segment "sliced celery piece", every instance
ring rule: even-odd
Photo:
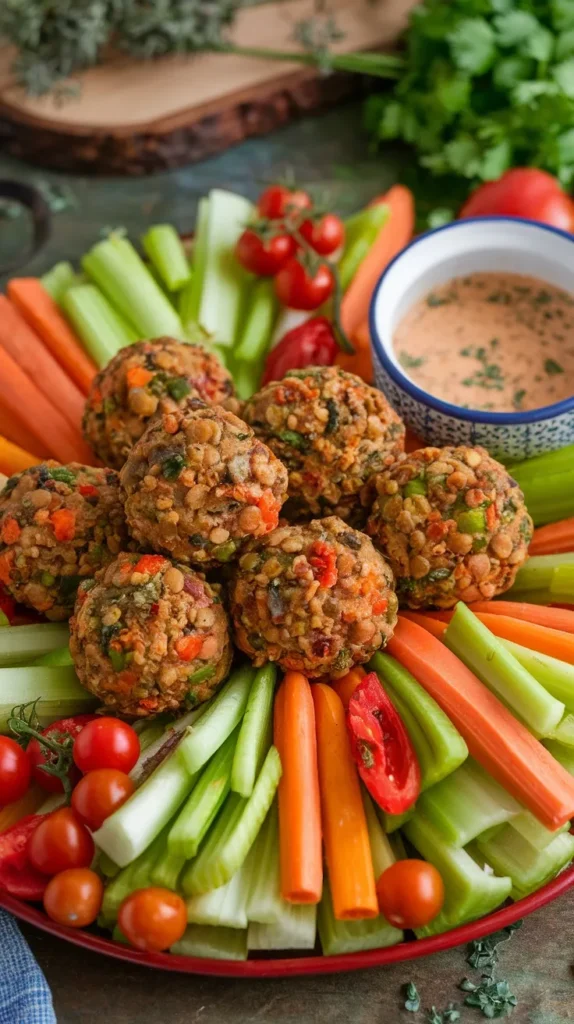
[[[67,624],[53,623],[44,623],[31,625],[9,626],[0,629],[0,666],[11,665],[24,662],[33,663],[35,658],[67,645],[69,641],[69,629]]]
[[[393,927],[381,916],[364,920],[337,920],[334,915],[330,889],[327,881],[325,881],[322,899],[318,909],[318,928],[323,954],[329,956],[382,948],[397,944],[403,940],[403,932]]]
[[[561,871],[574,858],[574,836],[566,833],[559,834],[553,841],[542,850],[538,850],[517,832],[506,825],[498,834],[487,841],[477,841],[476,846],[478,853],[494,871],[510,876],[512,880],[512,899],[519,899],[535,891]]]
[[[151,883],[151,874],[155,861],[165,845],[165,833],[161,832],[147,849],[140,854],[134,861],[118,871],[105,888],[102,906],[102,915],[106,922],[113,923],[117,918],[119,909],[124,899],[132,892],[140,888],[148,887]]]
[[[233,377],[236,392],[239,398],[243,401],[247,401],[254,393],[258,391],[263,371],[263,361],[255,362],[245,361],[236,361],[231,353],[231,357],[229,361],[228,366]]]
[[[574,711],[574,666],[553,657],[529,649],[508,640],[502,640],[503,644],[514,656],[554,698],[563,703],[568,711]]]
[[[242,302],[248,278],[235,256],[235,246],[253,212],[252,204],[244,197],[219,189],[214,189],[210,191],[205,238],[205,252],[201,258],[204,263],[198,321],[213,337],[217,343],[227,346],[232,346],[236,337]]]
[[[191,274],[185,250],[179,235],[171,224],[159,224],[151,227],[142,237],[142,244],[145,251],[162,281],[169,291],[178,291],[190,280]]]
[[[171,854],[189,859],[196,855],[201,842],[230,790],[233,759],[238,733],[237,727],[210,760],[202,772],[190,796],[181,810],[169,833],[168,846]]]
[[[182,306],[180,310],[182,321],[187,331],[191,325],[198,325],[202,290],[206,264],[207,248],[207,230],[209,215],[209,197],[202,197],[198,204],[195,235],[193,245],[191,267],[192,276],[190,283],[185,290],[185,301],[182,294]]]
[[[178,748],[178,756],[185,764],[190,774],[197,772],[210,758],[240,722],[245,711],[255,670],[249,665],[244,665],[236,671],[218,693],[206,711],[189,734],[185,736]]]
[[[274,325],[277,316],[278,304],[272,280],[263,278],[255,282],[248,297],[247,308],[239,338],[234,354],[237,361],[257,362],[264,357],[270,346]]]
[[[188,925],[183,937],[170,948],[170,953],[185,956],[241,961],[247,959],[247,931],[219,927],[192,925]]]
[[[231,792],[225,803],[220,814],[214,823],[197,857],[183,875],[182,886],[186,895],[193,896],[225,884],[239,868],[245,859],[261,827],[273,800],[281,774],[281,765],[279,755],[275,747],[270,748],[251,795],[247,800]]]
[[[570,822],[568,822],[558,830],[551,831],[538,821],[532,813],[524,809],[520,814],[510,820],[509,825],[534,847],[538,850],[544,850],[560,833],[569,831],[570,827]],[[485,838],[481,836],[480,839]]]
[[[97,857],[97,867],[100,873],[106,878],[113,879],[122,869],[102,851],[100,851]]]
[[[345,247],[338,267],[341,289],[344,291],[349,287],[359,268],[375,241],[381,229],[388,220],[390,212],[388,207],[383,204],[378,204],[363,211],[365,215],[360,230],[352,230],[350,236],[346,237]]]
[[[104,293],[93,284],[84,284],[70,288],[65,294],[62,301],[64,311],[89,354],[99,368],[103,368],[120,349],[131,344],[138,339],[138,333],[110,303]]]
[[[55,265],[41,277],[41,283],[46,291],[48,292],[56,304],[60,305],[63,297],[67,290],[77,282],[78,278],[71,263],[66,261],[61,261]]]
[[[445,842],[439,830],[421,813],[417,812],[411,821],[404,826],[405,835],[422,857],[434,865],[442,876],[445,888],[445,903],[439,915],[425,927],[415,930],[418,937],[434,935],[488,914],[501,904],[510,894],[512,883],[510,877],[499,877],[482,870],[467,851]]]
[[[257,868],[252,859],[253,849],[240,868],[224,886],[193,897],[186,901],[188,923],[227,927],[246,930],[248,923],[247,908],[253,873]]]
[[[383,828],[386,834],[390,835],[396,832],[414,815],[416,808],[415,806],[400,814],[390,814],[384,811],[380,808],[377,809],[377,813],[381,822]]]
[[[148,744],[145,740],[140,739],[140,755],[136,764],[129,774],[136,786],[140,785],[151,773],[177,746],[187,729],[195,724],[210,706],[209,701],[184,715],[167,726],[162,726],[159,731]]]
[[[395,862],[396,858],[376,812],[375,805],[363,785],[361,789],[370,843],[375,879],[378,880],[383,872]]]
[[[231,778],[231,789],[245,797],[250,796],[258,773],[272,740],[272,719],[274,695],[277,673],[275,665],[269,663],[258,670],[252,683],[234,754]]]
[[[521,813],[522,806],[476,763],[470,758],[453,773],[420,796],[417,805],[417,811],[423,814],[438,830],[445,842],[457,847],[463,847],[486,830],[506,822]]]
[[[33,660],[33,665],[40,665],[58,667],[73,666],[74,662],[68,645],[65,645],[47,653],[41,655]]]
[[[167,836],[165,841],[155,863],[152,868],[150,876],[151,884],[165,888],[173,891],[177,891],[179,878],[186,862],[186,858],[170,853],[167,844]]]
[[[574,776],[574,748],[565,745],[552,739],[545,739],[543,744],[549,752],[570,774]]]
[[[40,665],[21,667],[8,667],[0,668],[0,734],[8,732],[8,721],[15,706],[38,700],[35,713],[42,728],[61,718],[93,710],[97,705],[97,700],[79,683],[73,666],[55,667]]]
[[[552,732],[548,737],[557,741],[567,746],[574,747],[574,714],[568,713],[563,718],[556,728]]]
[[[250,922],[248,929],[248,950],[311,950],[315,947],[317,920],[317,905],[307,905],[288,905],[291,911],[277,923],[269,924]]]
[[[557,603],[574,603],[574,564],[556,566],[554,571],[550,587],[551,600]]]
[[[446,646],[463,661],[502,702],[520,719],[535,736],[541,737],[551,735],[563,716],[565,709],[564,704],[552,697],[509,651],[505,646],[477,617],[464,603],[459,602],[443,637]]]
[[[523,566],[519,569],[512,588],[505,596],[513,598],[516,591],[524,592],[527,601],[526,592],[531,591],[544,590],[549,593],[555,568],[562,565],[574,565],[574,553],[567,553],[533,556],[527,559]]]
[[[344,254],[360,235],[369,234],[373,225],[379,228],[385,223],[388,218],[388,211],[382,203],[379,203],[365,207],[344,220],[345,233]],[[384,217],[381,213],[381,209],[386,212]]]

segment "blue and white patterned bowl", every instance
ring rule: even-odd
[[[453,278],[479,272],[512,272],[534,277],[574,294],[574,236],[557,229],[521,218],[486,217],[458,221],[420,236],[398,255],[382,275],[374,292],[370,310],[370,326],[375,382],[414,433],[431,445],[482,445],[497,457],[513,461],[544,453],[574,443],[574,397],[532,411],[503,413],[469,410],[436,398],[416,385],[401,366],[393,349],[393,334],[399,322],[411,306],[430,291]]]

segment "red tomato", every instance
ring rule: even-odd
[[[71,757],[73,742],[88,722],[93,721],[97,716],[90,714],[82,714],[57,721],[41,731],[42,735],[57,743],[69,748],[70,769],[68,775],[73,786],[80,774],[74,768]],[[26,750],[32,769],[32,776],[45,791],[53,793],[62,793],[64,790],[61,779],[45,771],[42,766],[55,764],[57,755],[46,748],[37,739],[32,739],[29,743]]]
[[[254,230],[248,229],[241,234],[236,246],[236,256],[238,260],[246,270],[259,276],[274,276],[293,255],[296,249],[296,243],[290,235],[284,234],[278,234],[264,241]]]
[[[304,310],[312,310],[318,308],[332,293],[334,286],[334,280],[332,272],[326,264],[321,264],[314,274],[310,274],[297,259],[293,258],[278,273],[275,282],[275,291],[280,302],[290,308]]]
[[[97,830],[108,817],[123,804],[134,791],[134,784],[128,775],[115,769],[101,768],[88,773],[79,781],[72,794],[72,808],[79,819],[93,831]]]
[[[0,834],[0,891],[5,891],[14,896],[26,900],[41,900],[47,883],[46,877],[30,866],[27,855],[30,838],[46,815],[28,815]]]
[[[343,245],[345,234],[344,224],[340,218],[334,214],[328,212],[318,220],[307,220],[300,226],[300,233],[316,252],[325,256],[333,253]]]
[[[118,917],[118,926],[131,944],[140,950],[160,952],[169,948],[183,936],[187,925],[186,905],[179,895],[164,888],[152,887],[138,890],[129,895],[120,906]]]
[[[90,865],[94,855],[94,844],[89,832],[76,816],[71,808],[65,807],[51,813],[40,823],[30,838],[27,853],[29,862],[36,870],[48,875],[54,875],[69,868],[84,868]]]
[[[260,215],[265,218],[276,219],[283,217],[287,213],[295,213],[312,207],[312,201],[309,195],[303,190],[292,190],[282,185],[271,185],[260,196],[257,204]]]
[[[31,775],[31,765],[26,753],[15,740],[7,736],[0,736],[0,807],[20,799],[28,789]]]
[[[313,317],[301,325],[287,332],[276,346],[272,349],[267,357],[262,378],[262,385],[274,380],[281,380],[289,370],[311,366],[330,365],[334,363],[338,348],[331,322],[325,317]]]
[[[140,753],[140,745],[138,735],[130,725],[112,717],[96,717],[79,735],[74,743],[73,752],[74,761],[83,774],[101,768],[113,768],[119,771],[129,773],[137,761]]]
[[[47,915],[53,920],[60,924],[75,928],[86,927],[95,921],[99,913],[103,897],[103,883],[96,873],[86,868],[71,868],[61,872],[50,879],[44,893],[43,902]]]
[[[406,929],[420,928],[432,921],[441,910],[444,902],[444,883],[437,869],[430,863],[417,859],[408,859],[397,862],[383,872],[377,883],[377,894],[380,911],[389,922],[397,928]]]
[[[488,182],[480,186],[473,192],[460,211],[459,217],[464,218],[499,215],[521,217],[542,222],[570,232],[574,231],[574,205],[569,196],[564,193],[556,179],[548,173],[535,168],[516,168],[508,171],[497,181]]]

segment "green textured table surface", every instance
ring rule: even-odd
[[[456,986],[469,971],[463,948],[416,962],[346,975],[276,981],[247,982],[159,974],[80,950],[26,926],[25,933],[51,984],[59,1024],[131,1024],[141,1020],[155,1024],[316,1024],[423,1024],[426,1016],[402,1010],[401,986],[410,980],[416,981],[425,1007],[441,1009],[462,997]],[[21,272],[39,274],[60,259],[77,259],[98,238],[101,227],[125,226],[134,238],[150,224],[170,220],[183,232],[192,231],[197,201],[212,186],[232,189],[254,198],[262,186],[292,168],[301,184],[322,189],[335,209],[347,214],[394,182],[402,160],[394,153],[369,157],[360,129],[360,107],[352,104],[327,115],[303,121],[264,139],[254,140],[203,164],[145,179],[88,179],[49,174],[0,157],[0,178],[69,184],[78,205],[54,217],[52,237],[44,250]],[[501,954],[498,977],[507,980],[519,1003],[511,1018],[517,1024],[563,1024],[574,1019],[573,944],[574,907],[568,895],[528,919]],[[25,241],[26,218],[0,221],[0,264]],[[464,1008],[460,1024],[473,1024],[485,1019],[478,1010]]]

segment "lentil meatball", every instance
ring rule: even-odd
[[[220,403],[229,400],[233,393],[232,378],[216,356],[199,344],[183,343],[169,337],[142,341],[122,349],[95,378],[87,400],[83,422],[84,436],[102,461],[113,468],[121,469],[133,445],[142,435],[150,418],[158,411],[165,412],[173,411],[191,395],[199,396],[205,401]]]
[[[459,600],[467,602],[492,598],[504,592],[512,585],[519,567],[525,561],[534,526],[525,506],[522,492],[503,467],[483,449],[460,446],[439,448],[429,447],[412,452],[380,475],[377,480],[377,496],[367,529],[391,564],[397,580],[397,594],[404,605],[414,609],[427,607],[450,608]]]
[[[287,487],[287,470],[245,423],[226,410],[192,398],[185,407],[156,418],[133,449],[121,473],[121,482],[128,524],[133,536],[144,545],[163,552],[177,559],[204,567],[228,562],[247,538],[263,536],[276,527]]]
[[[267,660],[276,661],[285,670],[299,670],[311,677],[344,675],[353,665],[364,662],[391,637],[396,622],[398,603],[393,587],[393,576],[388,564],[365,535],[351,528],[338,517],[333,516],[305,524],[280,526],[264,539],[250,541],[233,574],[230,597],[237,646],[252,658],[255,665],[263,665]]]
[[[289,499],[283,512],[290,520],[334,514],[359,527],[363,527],[374,496],[372,482],[374,475],[393,462],[404,449],[404,425],[388,403],[383,394],[357,377],[336,367],[323,366],[289,371],[282,381],[269,383],[247,402],[242,413],[245,420],[285,464],[289,471]]]
[[[198,574],[161,556],[123,553],[95,579],[87,580],[80,586],[74,615],[71,621],[70,647],[80,682],[115,713],[135,718],[153,716],[163,711],[176,711],[195,706],[211,697],[228,673],[232,656],[227,617],[220,600],[218,587],[210,585]]]
[[[0,494],[0,580],[15,599],[54,620],[66,619],[71,614],[79,582],[110,562],[130,542],[124,513],[120,499],[118,474],[111,469],[95,468],[74,463],[64,466],[49,460],[10,478]]]

